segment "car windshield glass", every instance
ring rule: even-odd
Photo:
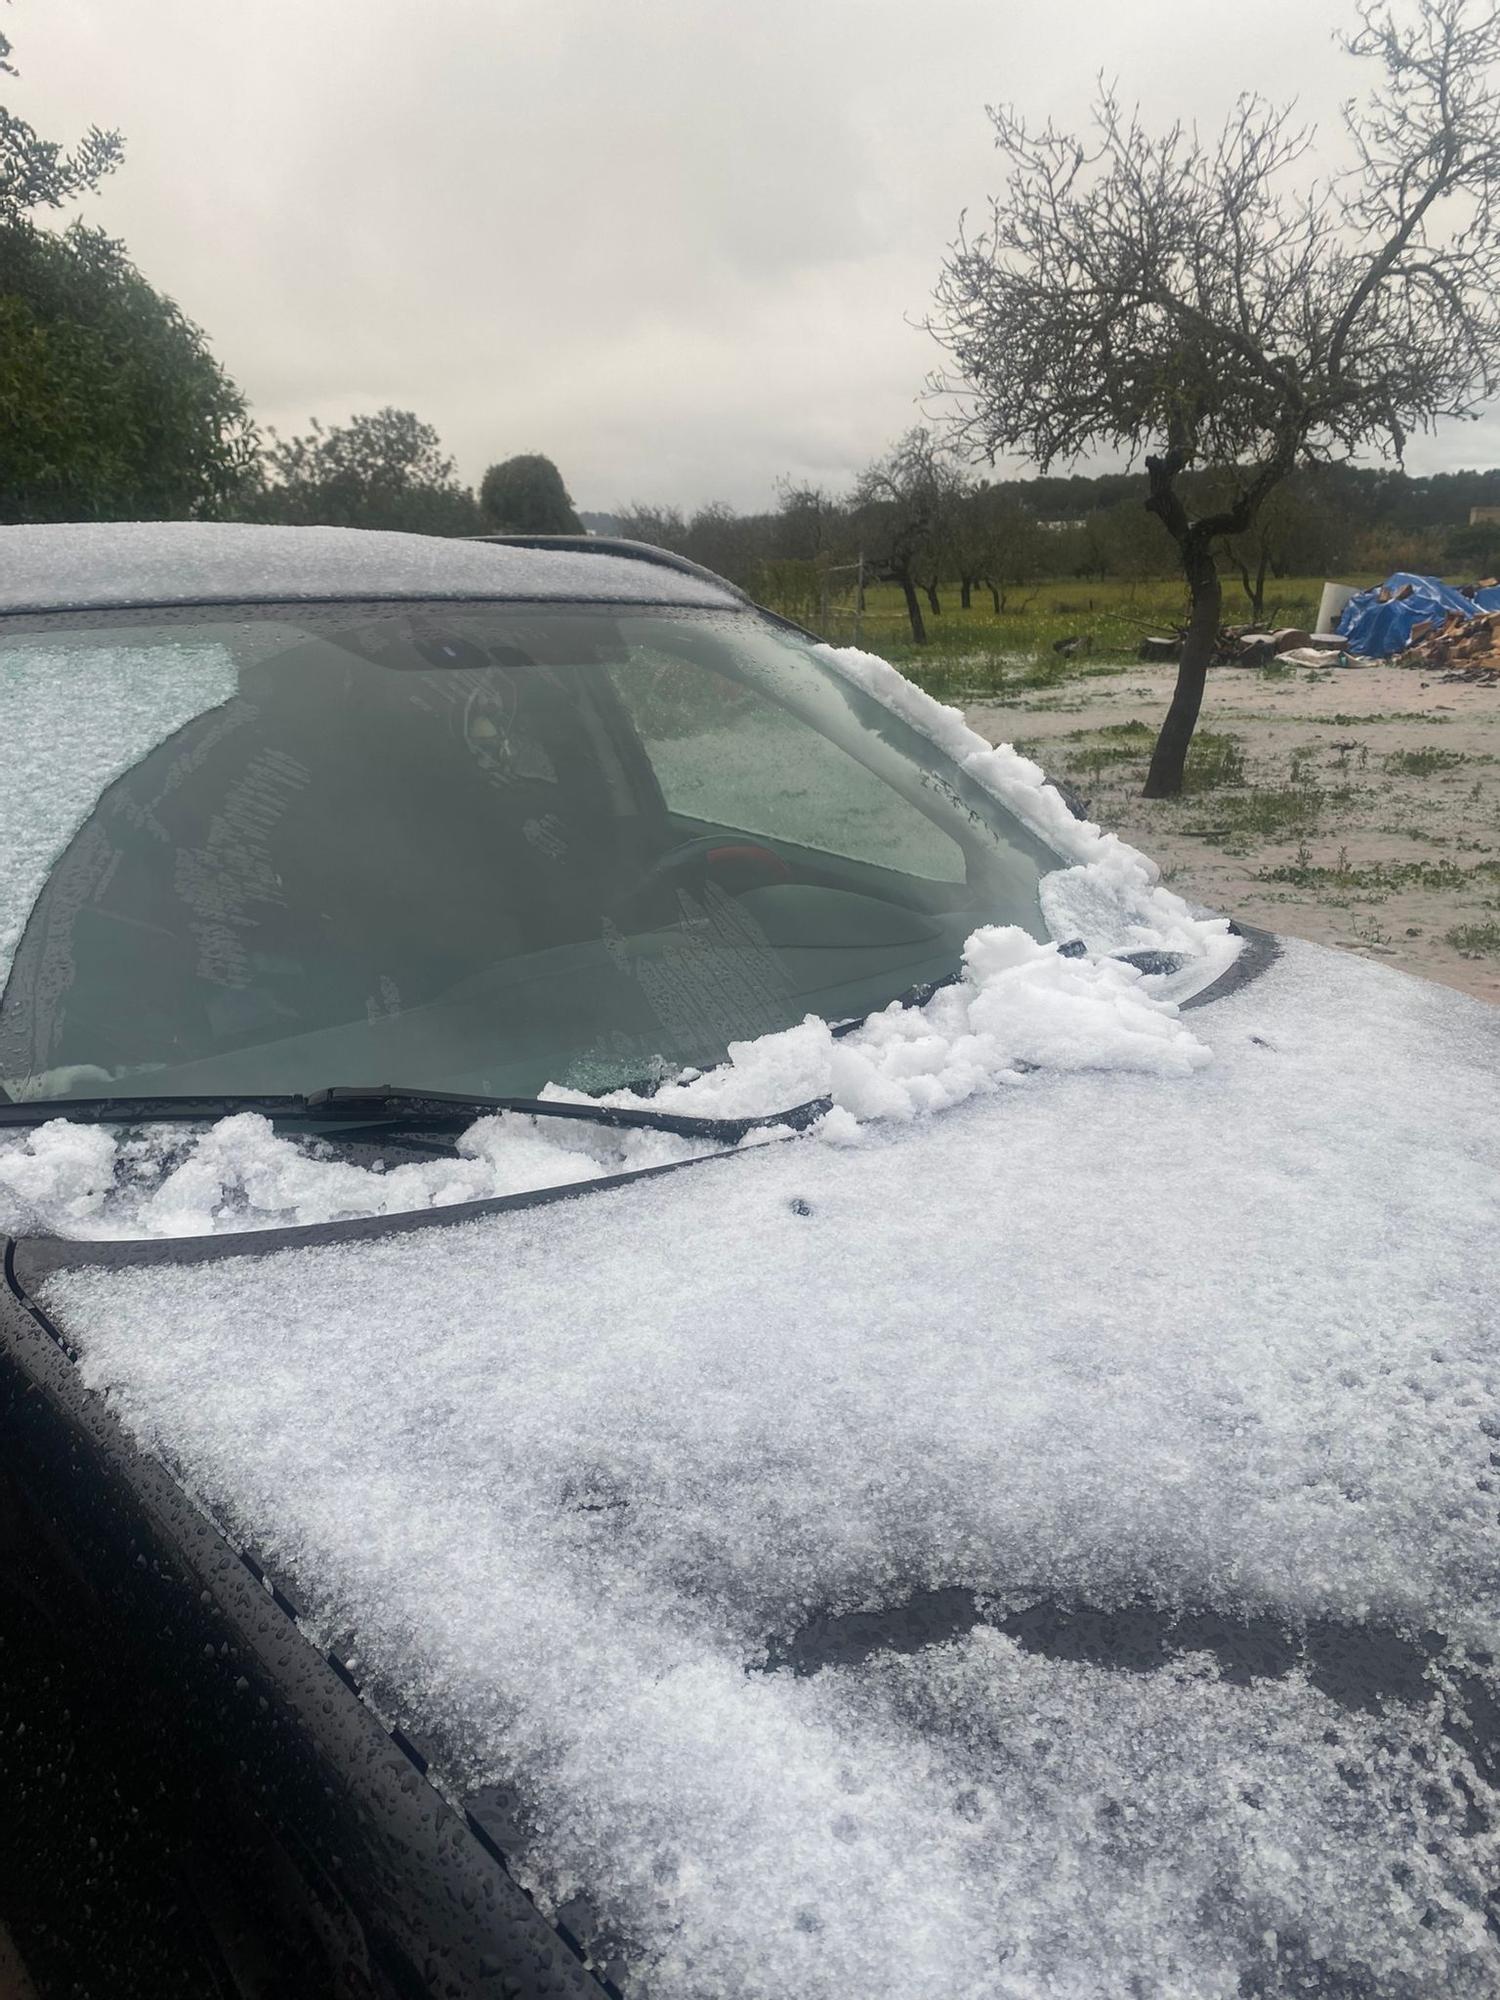
[[[0,629],[0,734],[8,764],[0,797],[0,1081],[11,1098],[314,1090],[338,1082],[495,1094],[533,1093],[549,1081],[593,1092],[713,1064],[735,1043],[803,1019],[857,1017],[957,971],[964,939],[980,922],[1012,923],[1044,938],[1037,884],[1056,857],[938,751],[793,636],[753,613],[437,603],[57,616]]]

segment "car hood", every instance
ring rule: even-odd
[[[429,1747],[439,1781],[472,1799],[501,1784],[521,1803],[511,1846],[522,1878],[651,1995],[943,1995],[1495,1992],[1500,1956],[1484,1907],[1494,1876],[1500,1365],[1494,1279],[1500,1182],[1495,1106],[1500,1010],[1337,954],[1293,944],[1265,974],[1190,1017],[1213,1060],[1182,1077],[1033,1073],[939,1115],[774,1145],[547,1206],[414,1235],[206,1263],[60,1269],[41,1297],[114,1407],[238,1542],[291,1581],[325,1644],[336,1637],[381,1710]]]

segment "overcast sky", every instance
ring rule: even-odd
[[[1331,31],[1350,11],[1332,0],[1263,0],[1232,10],[1184,0],[420,0],[19,0],[5,12],[22,75],[7,100],[50,138],[71,138],[92,121],[124,131],[127,163],[83,212],[124,239],[144,273],[200,323],[261,421],[286,431],[395,403],[433,421],[469,481],[494,459],[527,449],[553,455],[582,508],[644,500],[767,506],[780,475],[839,487],[910,422],[937,351],[918,325],[962,208],[980,208],[997,178],[984,104],[1004,100],[1072,122],[1083,117],[1095,71],[1110,71],[1155,121],[1185,113],[1215,125],[1237,88],[1292,95],[1329,127],[1355,67],[1333,51]],[[1412,470],[1500,461],[1500,421],[1414,447]]]

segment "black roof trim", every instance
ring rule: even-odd
[[[487,534],[468,538],[477,541],[535,550],[593,554],[628,559],[670,569],[713,584],[731,593],[748,605],[754,602],[741,588],[708,568],[665,548],[625,538],[588,535],[544,535]]]

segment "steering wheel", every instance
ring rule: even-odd
[[[688,875],[705,881],[711,877],[730,877],[724,884],[731,894],[743,893],[746,889],[792,879],[793,871],[789,863],[771,847],[754,840],[736,841],[717,834],[689,839],[661,854],[626,891],[617,904],[618,912],[634,916],[662,890]]]

